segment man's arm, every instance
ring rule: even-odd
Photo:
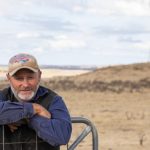
[[[17,102],[3,101],[1,98],[0,101],[0,125],[12,123],[16,122],[24,118],[31,118],[34,114],[33,107],[31,103],[25,103]]]
[[[53,101],[49,109],[50,115],[51,113],[51,118],[40,116],[38,114],[32,117],[29,121],[29,125],[35,130],[39,137],[43,139],[45,141],[54,146],[67,144],[70,138],[72,129],[70,116],[65,104],[60,96],[56,96]]]
[[[46,115],[46,117],[50,116],[49,112],[46,112],[48,113],[41,111],[43,112],[39,112],[39,110],[43,110],[39,108],[43,108],[44,109],[43,107],[37,104],[35,104],[39,106],[35,107],[38,109],[35,109],[32,103],[24,102],[25,103],[21,102],[12,102],[8,100],[4,99],[6,98],[0,93],[0,125],[4,125],[5,124],[9,125],[10,129],[12,129],[12,132],[17,129],[18,124],[19,125],[18,123],[16,127],[16,122],[17,122],[22,119],[26,118],[27,119],[33,117],[33,115],[37,114],[45,117]]]

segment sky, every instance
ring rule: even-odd
[[[150,60],[150,0],[77,0],[0,0],[0,51],[1,53],[0,64],[7,64],[10,57],[18,53],[28,53],[34,55],[37,59],[40,65],[70,65],[103,66],[146,62]]]

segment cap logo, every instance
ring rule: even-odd
[[[20,56],[22,57],[18,56],[20,57],[15,56],[14,58],[10,60],[10,62],[11,64],[16,63],[21,63],[21,64],[25,63],[29,61],[29,58],[26,56]]]

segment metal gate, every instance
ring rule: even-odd
[[[74,150],[79,144],[80,143],[81,143],[84,138],[91,132],[92,134],[92,150],[98,150],[98,133],[96,128],[92,122],[86,118],[80,117],[72,117],[71,119],[73,124],[74,123],[82,123],[87,125],[83,131],[82,132],[71,145],[66,148],[69,150]]]
[[[67,143],[67,150],[72,150],[76,149],[76,148],[82,141],[91,131],[92,135],[92,150],[98,150],[98,135],[97,130],[93,123],[89,120],[85,118],[81,117],[71,117],[72,124],[73,123],[77,123],[81,124],[82,123],[87,125],[82,132],[69,147]],[[5,150],[4,134],[4,125],[3,128],[3,150]],[[34,148],[37,149],[37,146]]]

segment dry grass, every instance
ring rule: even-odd
[[[69,109],[72,116],[82,116],[87,118],[92,121],[95,125],[98,131],[99,135],[99,145],[100,149],[107,150],[149,150],[150,142],[150,127],[149,129],[150,121],[150,108],[149,110],[150,102],[150,93],[149,91],[141,93],[128,93],[130,92],[117,94],[118,93],[106,92],[101,93],[99,92],[77,92],[71,91],[65,92],[61,91],[63,92],[59,92],[65,99],[65,101]],[[85,150],[83,149],[90,150],[91,148],[91,136],[88,136],[78,148],[78,150]],[[81,129],[81,127],[77,127],[79,128],[75,128],[73,133],[72,138],[73,140],[77,135]]]
[[[44,80],[44,84],[49,87],[57,91],[61,95],[63,96],[66,103],[72,116],[80,116],[85,117],[92,121],[96,127],[98,131],[99,135],[99,145],[100,149],[105,150],[149,150],[150,144],[150,127],[149,129],[150,121],[150,63],[137,64],[121,66],[110,67],[99,69],[95,71],[71,77],[65,77],[49,79]],[[88,135],[86,139],[78,146],[77,150],[91,150],[91,135]],[[73,125],[73,133],[69,145],[81,131],[84,125]],[[62,150],[67,149],[63,145]],[[47,73],[47,77],[52,76]],[[1,87],[5,84],[3,81]]]

